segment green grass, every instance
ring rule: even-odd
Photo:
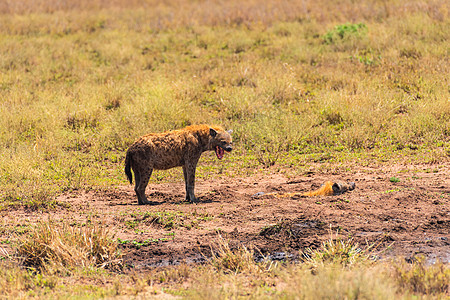
[[[134,248],[139,249],[143,246],[148,246],[155,243],[167,241],[169,239],[165,238],[159,238],[157,239],[153,239],[141,241],[131,240],[124,240],[118,239],[118,243],[124,245],[131,244]]]
[[[241,16],[230,4],[211,4],[215,9],[195,11],[201,17],[194,25],[181,15],[196,9],[185,1],[178,7],[167,4],[151,12],[156,19],[160,13],[160,24],[148,22],[143,9],[135,3],[127,9],[119,2],[120,11],[105,5],[104,10],[91,9],[94,4],[81,1],[75,5],[80,11],[61,6],[62,11],[48,14],[50,4],[30,3],[31,15],[18,6],[5,7],[0,28],[0,143],[5,146],[0,149],[0,194],[3,208],[20,205],[52,209],[54,196],[64,191],[126,183],[122,168],[125,150],[136,138],[144,133],[178,128],[195,123],[217,123],[232,129],[237,150],[228,157],[231,162],[248,173],[260,166],[266,168],[294,164],[300,168],[309,157],[326,154],[333,160],[354,160],[357,155],[372,153],[372,160],[384,162],[403,157],[416,161],[433,161],[448,160],[450,148],[450,111],[446,38],[449,34],[446,5],[438,2],[419,10],[412,6],[394,14],[400,2],[373,3],[379,14],[371,15],[366,2],[339,4],[340,17],[333,15],[334,5],[318,19],[319,6],[309,5],[309,14],[293,3],[289,6],[273,3],[280,10],[271,17],[257,17],[256,11],[268,9],[250,1],[244,5],[248,10]],[[202,160],[206,167],[199,169],[199,176],[210,176],[211,155]],[[161,11],[163,7],[179,16],[178,21],[168,21]],[[344,16],[352,14],[361,21],[353,23],[346,22]],[[230,8],[230,16],[220,15],[220,5]],[[178,171],[161,177],[182,179]],[[24,14],[14,15],[7,11],[16,11]]]
[[[163,228],[167,230],[182,228],[190,229],[194,227],[197,227],[200,223],[210,221],[215,217],[207,213],[200,213],[195,210],[191,212],[187,213],[179,211],[165,211],[160,211],[140,213],[131,213],[131,219],[123,220],[124,223],[127,228],[137,230],[142,227],[148,228],[146,227],[153,226],[159,228]],[[142,223],[145,226],[141,226]]]
[[[389,178],[389,181],[393,183],[396,183],[402,181],[398,178],[396,177],[393,177]]]
[[[41,211],[69,207],[55,199],[58,194],[82,189],[86,190],[128,184],[122,170],[126,148],[139,136],[149,132],[173,129],[196,123],[216,123],[233,130],[235,150],[219,163],[211,153],[203,155],[197,173],[199,178],[242,176],[275,172],[306,173],[311,165],[320,163],[319,171],[351,170],[352,165],[388,164],[399,161],[403,163],[438,163],[450,159],[450,95],[447,39],[450,34],[449,5],[444,1],[316,1],[223,1],[195,2],[182,0],[164,3],[159,1],[45,1],[24,0],[0,4],[0,155],[0,210],[27,209]],[[45,271],[43,267],[48,259],[66,267],[64,252],[44,252],[47,256],[32,260],[44,272],[37,274],[2,261],[0,271],[0,293],[9,297],[101,297],[161,292],[160,287],[152,287],[151,282],[194,282],[198,284],[187,288],[170,287],[173,293],[197,298],[270,297],[288,298],[316,296],[317,284],[324,285],[322,297],[361,298],[406,298],[425,293],[445,293],[447,286],[435,278],[448,278],[448,267],[434,269],[423,265],[401,266],[387,275],[376,267],[365,268],[360,265],[338,272],[333,264],[318,267],[314,276],[308,268],[296,265],[283,268],[254,268],[249,258],[254,251],[246,247],[236,251],[224,245],[208,268],[182,267],[146,279],[129,277],[125,280],[115,273],[102,273],[97,262],[87,271],[79,260],[68,267],[80,283],[72,286],[71,278],[59,278]],[[28,226],[21,235],[39,237],[42,243],[23,240],[24,258],[40,245],[67,238],[73,242],[89,232],[69,230],[61,237],[41,223],[41,231]],[[148,217],[157,225],[167,229],[194,226],[212,218],[202,214],[185,216],[166,212]],[[183,181],[181,170],[154,172],[152,182]],[[136,231],[144,220],[139,215],[123,225]],[[82,279],[87,277],[94,282],[110,282],[106,286],[85,285]],[[343,249],[352,249],[353,244],[343,244]]]
[[[367,26],[362,23],[357,24],[349,24],[337,25],[334,29],[327,32],[323,37],[324,42],[328,44],[335,44],[341,42],[346,42],[350,39],[361,39],[366,35],[367,31]]]

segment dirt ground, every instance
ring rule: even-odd
[[[345,238],[350,236],[362,246],[375,245],[375,252],[381,259],[394,256],[402,256],[409,259],[419,254],[425,255],[430,263],[438,259],[450,263],[450,163],[437,165],[398,165],[387,167],[357,167],[346,173],[334,174],[311,170],[308,174],[289,178],[281,173],[268,176],[225,178],[217,180],[197,180],[196,185],[196,194],[201,201],[197,204],[184,203],[184,181],[174,183],[150,184],[147,189],[147,196],[155,205],[138,206],[132,185],[103,190],[83,191],[60,196],[57,201],[69,203],[70,208],[61,208],[48,213],[20,211],[2,213],[2,222],[9,226],[32,223],[49,216],[56,220],[61,219],[75,225],[90,221],[101,222],[121,240],[125,263],[136,270],[181,263],[199,263],[209,256],[220,235],[234,248],[243,245],[257,248],[260,253],[273,259],[297,258],[300,250],[310,247],[316,248],[332,234]],[[317,188],[326,180],[351,181],[356,183],[355,190],[336,196],[275,198],[261,193],[278,192],[303,192]],[[392,182],[391,177],[399,178],[399,182]]]

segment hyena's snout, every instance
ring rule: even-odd
[[[225,145],[227,146],[223,147],[224,150],[228,152],[231,152],[232,150],[232,146],[230,145]]]
[[[213,138],[212,142],[213,148],[215,151],[218,159],[222,159],[224,155],[225,152],[231,152],[232,150],[232,145],[231,130],[218,133],[213,129],[211,127],[210,132],[212,138]]]
[[[230,152],[232,151],[232,147],[231,144],[227,144],[223,143],[220,145],[215,147],[215,151],[218,159],[222,159],[226,150],[226,152]]]

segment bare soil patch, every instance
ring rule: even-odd
[[[197,180],[196,193],[200,200],[197,205],[184,202],[184,182],[157,184],[150,184],[147,190],[148,199],[154,204],[139,206],[132,185],[105,190],[83,191],[60,196],[58,201],[70,204],[70,208],[61,208],[56,211],[47,212],[11,211],[2,213],[2,223],[7,227],[26,225],[48,217],[80,226],[87,222],[100,222],[116,235],[121,241],[126,263],[137,270],[186,262],[193,263],[204,261],[204,256],[210,255],[210,249],[219,233],[228,240],[232,248],[241,245],[258,248],[263,255],[270,255],[273,259],[298,256],[299,251],[307,247],[315,248],[330,237],[330,228],[333,233],[345,238],[351,236],[362,245],[375,243],[383,251],[380,258],[400,256],[410,259],[416,255],[423,254],[432,262],[439,259],[445,262],[450,262],[450,169],[448,163],[441,165],[401,165],[374,168],[364,167],[356,168],[346,173],[333,174],[313,171],[309,174],[289,178],[281,173],[268,176],[256,176],[244,178],[224,178],[217,180]],[[260,194],[271,192],[302,192],[317,188],[327,180],[356,181],[356,189],[338,196],[277,198]],[[5,241],[8,230],[3,230],[1,238]],[[8,250],[7,245],[3,245],[3,251]]]

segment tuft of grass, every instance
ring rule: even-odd
[[[120,269],[122,265],[121,255],[117,250],[118,243],[113,239],[113,235],[103,228],[100,224],[94,225],[90,225],[80,228],[75,228],[71,227],[65,223],[59,224],[54,221],[49,220],[40,222],[26,234],[19,239],[19,244],[17,248],[17,254],[23,266],[40,271],[61,270],[65,270],[69,271],[75,267]]]
[[[245,123],[236,126],[234,131],[238,136],[239,141],[244,144],[249,153],[254,154],[260,165],[266,168],[272,166],[286,153],[297,148],[300,137],[303,130],[296,126],[299,122],[298,117],[286,114],[281,110],[276,112],[260,113],[256,114],[252,120],[249,120]],[[274,131],[275,127],[278,130]]]
[[[382,266],[367,267],[359,266],[342,269],[340,263],[330,263],[330,264],[319,266],[312,270],[308,267],[304,265],[288,267],[285,271],[281,273],[281,278],[287,283],[282,292],[282,298],[291,299],[405,299],[406,297],[398,294],[395,285],[389,279],[384,276]]]
[[[81,268],[74,270],[72,277],[61,277],[60,274],[49,274],[45,272],[36,272],[32,270],[20,267],[15,262],[7,261],[0,261],[0,292],[3,299],[47,299],[51,298],[60,299],[67,299],[71,298],[80,299],[97,299],[111,297],[119,295],[136,294],[134,284],[132,288],[127,288],[124,278],[120,278],[120,274],[101,272],[95,269],[89,270]],[[105,282],[105,279],[115,283],[114,288],[109,285],[99,284]]]
[[[228,243],[219,235],[218,239],[215,246],[215,250],[211,249],[211,254],[212,256],[209,262],[214,268],[220,271],[226,271],[236,273],[249,270],[254,269],[255,264],[254,259],[254,251],[243,246],[234,251],[230,247]]]
[[[399,182],[402,181],[398,178],[394,176],[395,177],[392,177],[388,180],[393,183]]]
[[[419,255],[413,262],[409,264],[404,260],[396,262],[393,266],[394,270],[392,276],[402,291],[408,291],[415,294],[434,295],[450,295],[450,269],[448,265],[438,261],[433,264],[427,265],[425,257]]]
[[[188,265],[184,264],[170,268],[167,268],[158,273],[158,279],[160,283],[181,283],[185,281],[191,277],[192,275],[191,269]]]
[[[60,281],[56,276],[52,275],[46,276],[34,274],[30,271],[21,269],[21,268],[11,262],[4,262],[0,261],[0,290],[3,297],[7,297],[12,299],[25,298],[34,294],[38,294],[40,290],[46,290],[47,293],[54,291]]]
[[[250,249],[245,246],[239,246],[236,250],[231,249],[229,244],[220,234],[211,248],[211,258],[207,260],[211,266],[218,271],[228,273],[226,272],[239,273],[243,272],[252,273],[256,273],[263,272],[271,268],[272,265],[267,263],[266,261],[259,263],[255,261],[255,254],[254,249]]]
[[[2,196],[0,193],[0,198],[2,201],[0,203],[0,210],[5,210],[13,208],[22,207],[28,210],[34,211],[43,210],[43,211],[55,209],[57,207],[67,207],[70,205],[58,201],[55,199],[56,191],[52,187],[48,187],[35,182],[31,184],[17,187],[18,188],[6,190]]]
[[[362,263],[373,262],[377,257],[374,253],[375,244],[369,245],[367,247],[363,248],[351,238],[343,240],[344,239],[338,238],[334,239],[332,234],[330,232],[330,238],[322,243],[321,247],[315,250],[308,248],[300,253],[303,261],[314,266],[325,265],[327,264],[340,265],[347,267]]]

